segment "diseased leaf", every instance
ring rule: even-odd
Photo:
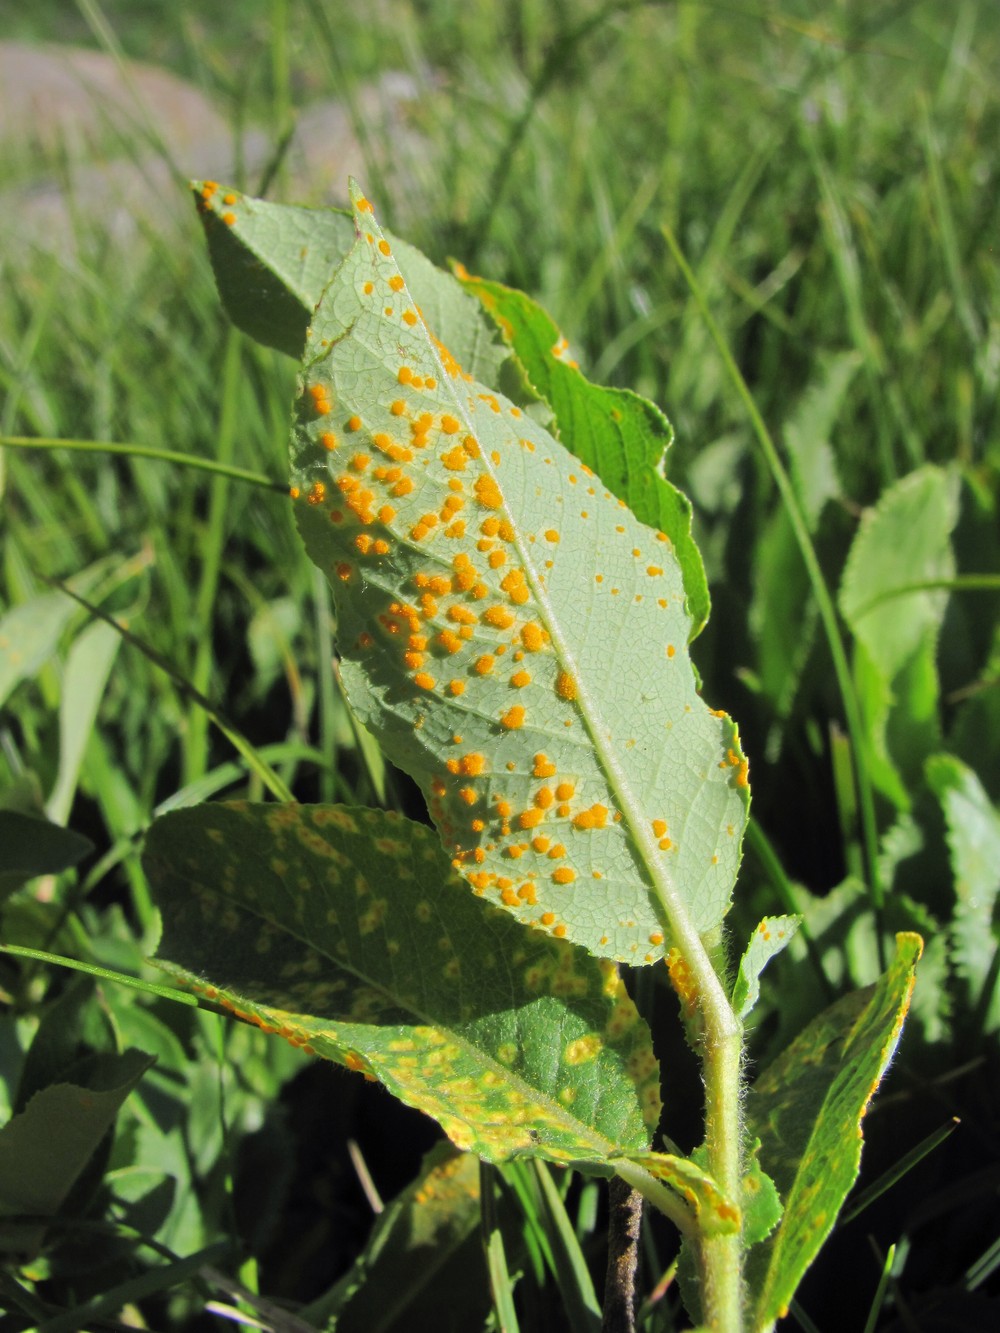
[[[950,931],[952,963],[968,989],[970,1007],[980,1013],[977,1030],[992,1032],[1000,1025],[1000,994],[996,961],[998,938],[995,923],[997,899],[1000,894],[1000,815],[989,799],[976,773],[951,755],[937,755],[927,762],[927,779],[940,802],[945,817],[956,899]]]
[[[703,934],[717,926],[729,907],[749,798],[747,770],[733,722],[701,701],[686,647],[690,626],[682,578],[669,537],[642,524],[593,475],[517,405],[472,378],[421,315],[365,200],[354,192],[358,240],[327,290],[312,323],[294,433],[293,494],[307,550],[335,587],[342,679],[352,706],[394,762],[415,777],[454,862],[477,892],[517,917],[604,956],[639,964],[653,962],[669,949],[678,922]]]
[[[472,1154],[456,1154],[451,1145],[439,1144],[426,1157],[418,1177],[382,1211],[360,1256],[331,1292],[300,1313],[300,1317],[330,1333],[382,1333],[432,1327],[446,1333],[461,1333],[481,1326],[490,1306],[479,1238],[480,1209],[479,1162]]]
[[[802,918],[794,914],[764,918],[755,931],[744,952],[733,989],[732,1003],[738,1017],[742,1019],[752,1010],[758,999],[760,991],[759,978],[769,961],[784,949],[800,927]]]
[[[436,1118],[456,1144],[494,1162],[519,1154],[604,1166],[610,1154],[646,1153],[659,1113],[658,1071],[649,1036],[614,968],[540,932],[532,934],[470,895],[429,829],[386,812],[331,806],[257,806],[233,802],[177,811],[157,821],[149,833],[144,862],[165,922],[161,952],[198,989],[244,1019],[309,1051],[380,1079],[398,1098]]]
[[[298,358],[302,356],[311,319],[336,269],[353,246],[357,235],[350,213],[337,209],[316,209],[272,203],[211,182],[192,182],[195,200],[205,227],[211,261],[222,301],[233,323],[256,340]],[[469,372],[493,386],[503,385],[522,406],[536,396],[525,391],[524,375],[509,365],[513,359],[473,296],[464,293],[457,279],[437,268],[419,250],[389,235],[394,256],[422,314]]]
[[[919,935],[900,933],[893,962],[875,984],[843,997],[813,1021],[758,1079],[748,1097],[748,1124],[761,1141],[761,1163],[774,1181],[784,1202],[784,1214],[778,1230],[749,1255],[748,1277],[754,1312],[754,1327],[768,1328],[787,1308],[802,1277],[823,1244],[858,1173],[862,1140],[859,1126],[898,1043],[914,980],[914,971],[922,946]]]
[[[549,315],[524,293],[459,271],[466,289],[475,293],[496,323],[526,371],[531,384],[554,410],[558,438],[575,456],[591,467],[615,496],[625,501],[638,520],[669,535],[683,576],[692,639],[701,631],[709,615],[709,591],[702,560],[691,534],[692,511],[689,499],[663,476],[664,459],[674,437],[669,421],[655,405],[630,390],[598,386],[588,382],[568,353],[568,344]]]
[[[211,181],[192,181],[191,188],[204,225],[210,258],[222,303],[233,323],[255,340],[297,358],[302,352],[310,317],[334,268],[353,245],[354,231],[349,215],[344,210],[303,208],[250,198],[235,190]]]

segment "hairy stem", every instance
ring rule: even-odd
[[[602,1333],[635,1333],[635,1282],[638,1260],[638,1247],[641,1224],[643,1199],[641,1194],[616,1176],[608,1182],[609,1203],[608,1258],[603,1311]]]

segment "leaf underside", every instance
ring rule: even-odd
[[[607,1168],[608,1157],[646,1152],[660,1111],[658,1068],[648,1033],[613,966],[544,934],[526,932],[507,916],[476,900],[450,866],[432,830],[387,812],[331,806],[288,806],[227,803],[174,812],[155,822],[143,860],[164,919],[163,966],[182,968],[187,982],[240,1017],[313,1053],[378,1078],[395,1096],[435,1117],[456,1144],[494,1162],[523,1154]]]
[[[309,332],[293,439],[293,495],[306,548],[334,586],[342,678],[352,706],[394,762],[415,778],[454,863],[479,894],[528,924],[581,944],[596,955],[639,964],[653,962],[671,948],[671,918],[681,911],[701,934],[717,926],[729,906],[748,803],[747,769],[732,721],[700,700],[686,647],[690,630],[682,578],[669,538],[645,526],[527,412],[462,366],[414,299],[366,201],[354,191],[357,241],[326,290]]]

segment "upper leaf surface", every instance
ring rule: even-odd
[[[524,367],[531,382],[554,411],[559,437],[581,461],[592,467],[615,496],[626,501],[637,518],[670,536],[682,572],[693,638],[701,631],[709,615],[709,591],[701,556],[691,534],[692,511],[689,499],[666,479],[660,470],[674,434],[669,422],[655,405],[632,391],[590,384],[569,356],[567,343],[550,316],[524,293],[462,273],[464,285],[477,296],[496,321]]]
[[[848,557],[839,596],[841,610],[852,630],[886,678],[891,681],[924,639],[927,632],[939,628],[947,600],[946,591],[924,591],[892,596],[894,590],[913,583],[952,577],[955,565],[949,537],[958,516],[957,477],[929,465],[909,474],[884,493],[876,506],[865,513]]]
[[[597,955],[643,964],[663,955],[679,916],[702,934],[717,925],[730,905],[749,793],[735,726],[700,700],[686,648],[690,627],[682,578],[669,538],[640,523],[586,468],[514,403],[476,383],[423,317],[365,200],[355,197],[359,239],[327,290],[312,326],[294,432],[293,491],[306,548],[335,588],[343,681],[353,707],[393,760],[419,782],[445,844],[476,890],[530,924],[582,944]]]
[[[495,1162],[521,1153],[604,1165],[612,1153],[645,1152],[660,1109],[656,1062],[648,1034],[614,968],[564,943],[528,932],[473,898],[452,870],[432,831],[390,813],[333,806],[257,806],[233,802],[174,812],[152,825],[143,860],[164,918],[162,956],[183,967],[195,985],[242,1017],[321,1056],[374,1075],[397,1097],[433,1116],[457,1144]]]
[[[787,1307],[801,1279],[827,1237],[858,1172],[862,1142],[860,1124],[898,1043],[914,982],[914,971],[922,946],[919,935],[900,932],[895,956],[887,971],[873,985],[847,995],[818,1016],[758,1079],[748,1100],[748,1127],[761,1139],[761,1161],[781,1193],[785,1209],[779,1229],[750,1257],[750,1285],[755,1305],[754,1328],[769,1328]]]

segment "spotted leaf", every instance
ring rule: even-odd
[[[222,302],[232,322],[255,340],[298,358],[302,356],[312,316],[334,271],[355,243],[355,229],[350,213],[339,209],[315,209],[260,200],[214,182],[194,181],[191,189],[204,226],[210,258]],[[478,377],[503,388],[522,405],[536,398],[510,351],[502,344],[474,296],[464,293],[457,279],[435,267],[418,249],[389,236],[397,263],[415,300],[456,355]]]
[[[402,1100],[434,1117],[456,1144],[494,1162],[523,1154],[601,1166],[612,1156],[646,1152],[660,1109],[657,1066],[649,1036],[613,966],[561,941],[525,932],[509,917],[476,900],[450,866],[432,830],[387,812],[337,807],[214,804],[171,813],[153,824],[144,862],[165,922],[161,953],[188,983],[238,1016],[315,1054],[376,1078]]]
[[[732,1001],[734,1009],[740,1018],[744,1018],[753,1008],[759,998],[760,986],[760,975],[768,963],[787,946],[801,925],[801,917],[794,915],[767,917],[762,920],[751,938],[744,952],[733,989]]]
[[[896,936],[896,954],[887,971],[874,984],[847,995],[818,1016],[757,1080],[748,1098],[748,1126],[761,1140],[760,1160],[781,1194],[785,1209],[779,1228],[750,1254],[749,1283],[755,1314],[753,1328],[768,1328],[784,1313],[801,1279],[833,1227],[841,1207],[858,1174],[862,1142],[860,1124],[896,1048],[908,1007],[922,945],[919,935],[903,932]]]
[[[669,536],[645,525],[519,405],[475,379],[440,338],[412,295],[368,202],[353,191],[358,238],[319,303],[307,345],[293,436],[293,497],[307,550],[334,586],[342,676],[350,703],[392,759],[418,781],[453,863],[478,893],[527,924],[578,943],[598,955],[642,965],[665,955],[677,933],[712,931],[728,909],[748,803],[747,767],[732,720],[702,702],[686,647],[691,630],[682,575]]]
[[[709,591],[703,564],[691,532],[692,513],[690,500],[667,480],[661,470],[674,434],[668,420],[654,404],[631,390],[594,385],[587,380],[569,353],[567,342],[549,315],[522,292],[476,277],[460,272],[464,285],[479,298],[522,363],[532,384],[554,411],[559,437],[581,461],[592,467],[615,496],[625,500],[636,517],[670,536],[684,581],[692,638],[703,629],[709,614]]]

